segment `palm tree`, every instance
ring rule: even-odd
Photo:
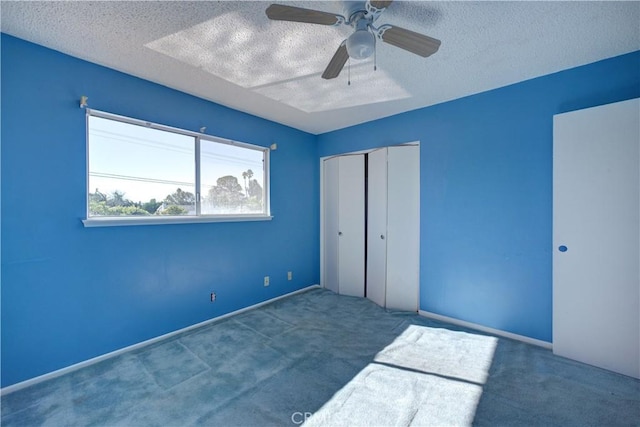
[[[253,176],[254,175],[251,169],[249,169],[241,174],[244,180],[244,182],[245,196],[248,197],[249,196],[248,191],[247,181],[248,179],[250,183]]]

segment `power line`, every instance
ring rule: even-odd
[[[94,129],[90,131],[90,136],[92,135],[110,140],[159,149],[185,154],[194,155],[196,149],[185,148],[169,143],[126,134],[119,133],[101,129]],[[258,161],[251,160],[241,157],[230,155],[225,155],[209,151],[205,149],[201,151],[201,157],[203,157],[226,161],[226,163],[233,164],[246,165],[250,166],[252,165],[257,166],[262,162],[262,158]],[[211,141],[207,141],[208,144],[220,144]],[[196,138],[184,136],[185,138],[194,139]],[[245,148],[243,150],[258,151]],[[232,147],[238,149],[238,147]]]
[[[123,175],[99,172],[90,172],[90,176],[128,181],[145,182],[152,183],[165,184],[187,186],[195,187],[195,183],[191,182],[187,182],[167,180]],[[212,188],[216,186],[214,184],[201,183],[202,187]],[[257,184],[261,185],[259,180]]]
[[[195,187],[195,183],[191,182],[186,182],[166,180],[150,178],[131,176],[98,172],[90,172],[89,176],[122,180],[144,182],[164,184],[191,186]]]

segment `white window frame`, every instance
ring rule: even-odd
[[[257,221],[267,221],[272,219],[270,208],[270,148],[222,138],[132,118],[87,108],[86,113],[86,186],[85,190],[86,204],[85,218],[81,220],[85,227],[148,225],[198,223]],[[112,120],[192,137],[194,137],[196,209],[196,215],[164,216],[113,216],[109,217],[89,216],[89,128],[89,120],[90,116]],[[202,140],[245,148],[263,152],[264,163],[263,168],[264,212],[260,214],[235,214],[223,215],[217,214],[205,215],[201,214],[200,175],[200,146]]]

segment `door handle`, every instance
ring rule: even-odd
[[[563,245],[562,245],[558,247],[558,250],[561,252],[566,252],[568,250],[567,246]]]
[[[385,238],[383,234],[381,234],[380,237],[383,241],[384,239]]]
[[[343,233],[340,231],[338,232],[338,236],[342,236]]]

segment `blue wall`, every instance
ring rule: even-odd
[[[421,266],[420,309],[546,341],[552,340],[552,118],[555,114],[628,99],[640,96],[640,51],[468,97],[318,136],[319,154],[323,156],[419,140],[421,144]]]
[[[319,177],[317,137],[47,49],[3,34],[2,39],[1,171],[2,175],[2,314],[2,387],[12,384],[319,282]],[[278,150],[271,154],[271,204],[274,220],[265,222],[86,228],[81,223],[86,207],[85,113],[78,105],[81,94],[89,96],[89,104],[93,108],[191,130],[207,126],[207,133],[263,146],[278,142]],[[262,287],[264,275],[271,275],[271,287]],[[218,294],[217,303],[208,302],[211,290]],[[286,281],[286,271],[294,271],[294,281]]]
[[[318,136],[311,135],[7,36],[2,34],[1,174],[2,244],[2,383],[3,387],[319,282],[319,157],[417,140],[421,141],[421,309],[551,342],[551,279],[552,115],[640,96],[640,51],[480,94]],[[273,222],[257,222],[97,228],[83,228],[86,171],[84,111],[77,107],[80,95],[87,95],[92,108],[192,130],[207,126],[208,133],[265,146],[277,141],[278,149],[271,156]],[[264,275],[271,275],[271,287],[261,286]],[[214,305],[207,298],[212,290],[219,295]],[[294,282],[285,281],[287,270],[294,270]]]

